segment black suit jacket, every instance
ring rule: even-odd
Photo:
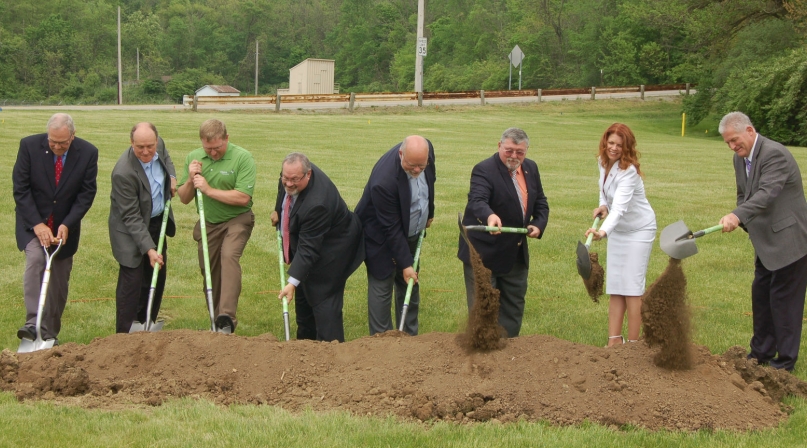
[[[413,259],[406,239],[409,233],[411,193],[407,174],[402,168],[399,153],[400,143],[382,156],[373,169],[355,211],[362,223],[364,234],[366,258],[365,262],[369,274],[379,279],[387,278],[396,268],[400,270],[413,265]],[[431,142],[427,140],[429,146],[428,165],[421,175],[425,176],[429,191],[428,200],[428,220],[434,217],[434,187],[436,176],[434,150]]]
[[[364,249],[361,224],[357,216],[348,209],[337,188],[327,176],[319,168],[312,164],[312,172],[307,187],[297,196],[289,215],[289,238],[290,264],[288,275],[301,281],[300,286],[312,307],[343,289],[345,281],[356,269],[364,259]],[[278,192],[275,209],[281,222],[283,218],[282,211],[285,192],[282,183],[278,181]]]
[[[111,176],[110,208],[108,222],[110,241],[114,257],[121,265],[131,268],[139,267],[143,257],[150,249],[156,249],[158,242],[153,240],[149,231],[152,209],[152,193],[148,178],[139,160],[130,146],[122,155],[113,169]],[[157,153],[159,162],[165,173],[163,199],[171,198],[171,183],[170,176],[176,176],[174,165],[162,139],[158,137]],[[165,236],[173,237],[175,233],[173,210],[170,210]]]
[[[482,161],[473,168],[467,206],[464,213],[463,225],[487,225],[487,218],[492,214],[498,215],[504,227],[524,227],[531,225],[538,227],[541,231],[539,238],[543,237],[548,220],[549,210],[547,199],[543,191],[537,164],[528,158],[521,163],[528,190],[526,219],[522,213],[516,190],[507,168],[496,152],[492,157]],[[471,231],[468,235],[474,247],[481,257],[485,266],[495,274],[506,274],[511,270],[517,257],[521,257],[526,266],[529,267],[529,255],[526,235],[507,233],[492,235],[486,232]],[[458,256],[464,263],[470,263],[470,253],[464,239],[460,236]]]
[[[13,190],[16,206],[16,237],[18,249],[22,251],[35,236],[32,228],[39,223],[47,223],[49,216],[53,214],[55,229],[63,224],[68,227],[68,238],[56,258],[62,259],[74,255],[78,248],[82,219],[92,205],[97,189],[96,183],[98,151],[94,145],[80,138],[75,138],[68,150],[59,185],[55,184],[54,154],[49,148],[47,134],[37,134],[22,139],[13,172]]]

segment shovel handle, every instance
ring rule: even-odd
[[[695,232],[690,236],[691,239],[698,238],[717,231],[723,229],[723,224],[719,224],[712,227]]]
[[[503,227],[501,228],[494,226],[470,225],[472,226],[465,226],[465,230],[478,231],[491,232],[514,233],[525,234],[529,233],[529,229],[525,228]]]
[[[585,244],[586,248],[588,248],[591,246],[593,239],[593,233],[590,233],[588,237]],[[601,219],[600,216],[597,216],[594,221],[592,227],[593,228],[597,228],[599,224]]]

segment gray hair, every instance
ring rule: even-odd
[[[294,152],[287,155],[284,159],[282,165],[284,166],[287,164],[293,164],[299,162],[302,164],[303,170],[303,175],[307,174],[311,169],[311,164],[309,159],[303,154],[298,152]]]
[[[526,133],[521,128],[511,127],[504,131],[504,133],[502,134],[500,142],[504,144],[507,139],[512,140],[513,143],[518,144],[525,142],[528,149],[529,147],[529,138]]]
[[[723,134],[727,128],[731,128],[738,132],[745,130],[749,126],[754,127],[749,117],[745,114],[739,111],[735,111],[727,114],[722,118],[719,124],[718,130],[720,134]]]
[[[57,130],[66,127],[72,135],[75,134],[75,128],[73,120],[71,116],[67,114],[63,113],[56,113],[50,117],[47,123],[46,131]]]

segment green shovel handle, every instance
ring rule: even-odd
[[[694,232],[690,238],[698,238],[706,235],[723,229],[723,224],[719,224],[712,227],[695,232]]]
[[[585,244],[586,248],[588,248],[591,246],[593,239],[593,233],[590,233],[588,237]],[[592,227],[593,228],[597,228],[599,224],[601,219],[600,216],[597,216],[594,221]]]
[[[492,232],[513,233],[526,234],[530,231],[526,228],[504,227],[500,228],[493,226],[472,225],[470,226],[465,226],[466,230],[477,231]]]

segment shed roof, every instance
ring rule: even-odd
[[[222,93],[240,93],[240,91],[231,86],[227,85],[206,85],[195,91],[198,92],[206,87],[209,87],[217,92]]]

